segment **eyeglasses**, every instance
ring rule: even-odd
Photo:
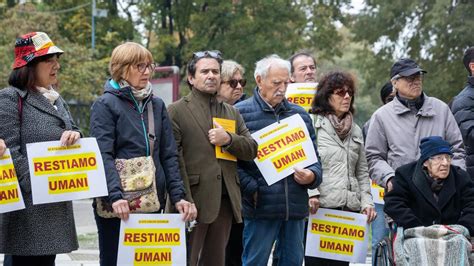
[[[200,51],[193,53],[193,59],[197,59],[205,57],[209,57],[222,60],[221,59],[223,58],[221,57],[222,53],[220,51],[216,50],[213,50],[209,51]]]
[[[403,78],[408,82],[413,82],[417,80],[422,80],[423,76],[422,74],[418,73],[410,76],[404,77]]]
[[[156,64],[154,63],[149,64],[145,63],[140,63],[136,65],[135,66],[139,72],[143,74],[146,70],[147,68],[151,71],[149,72],[154,72],[155,68],[156,68]]]
[[[350,89],[346,89],[341,88],[337,89],[336,89],[332,92],[335,94],[341,97],[345,97],[346,93],[349,94],[350,97],[353,97],[354,95],[354,91]]]
[[[448,154],[440,154],[429,158],[429,160],[436,164],[439,164],[445,160],[449,163],[452,161],[452,156]]]
[[[231,88],[236,89],[239,83],[240,83],[241,87],[245,87],[247,81],[245,80],[247,79],[241,79],[239,80],[233,79],[226,81],[223,83],[228,83]]]

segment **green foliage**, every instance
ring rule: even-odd
[[[389,78],[389,70],[394,61],[403,56],[414,58],[428,73],[424,81],[424,89],[429,94],[448,102],[463,87],[467,74],[462,64],[463,51],[468,47],[474,45],[474,40],[472,36],[472,27],[474,20],[472,13],[474,2],[469,0],[459,1],[450,1],[446,0],[430,1],[423,0],[411,1],[406,0],[394,1],[373,0],[366,3],[366,8],[356,17],[352,30],[355,35],[355,40],[362,42],[371,50],[361,50],[357,59],[359,63],[357,67],[364,70],[362,74],[368,82],[369,87],[380,88]]]

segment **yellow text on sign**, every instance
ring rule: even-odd
[[[273,165],[277,171],[278,172],[280,172],[294,165],[299,162],[303,161],[307,159],[307,157],[303,148],[302,145],[298,145],[282,154],[275,157],[271,160]]]
[[[160,248],[156,249],[148,248],[136,248],[134,254],[134,266],[151,265],[172,265],[172,252],[171,248]]]
[[[85,191],[89,191],[88,177],[86,173],[82,173],[80,174],[76,174],[61,176],[54,176],[48,177],[48,194],[61,194],[65,193]]]
[[[18,202],[20,201],[19,194],[19,192],[17,184],[13,184],[15,185],[4,186],[0,186],[0,205],[2,204],[6,204]]]
[[[299,127],[283,134],[277,136],[265,142],[266,143],[259,144],[257,154],[257,159],[261,162],[265,160],[275,154],[279,152],[306,141],[308,137],[306,135],[304,131],[301,127]]]
[[[45,175],[66,173],[93,170],[97,169],[96,153],[83,153],[81,154],[54,156],[33,158],[33,162],[34,170],[35,175]]]
[[[350,241],[332,238],[320,237],[320,241],[319,246],[320,251],[325,252],[344,255],[353,255],[354,249],[354,242]]]
[[[16,171],[15,173],[14,165],[12,164],[8,164],[4,165],[0,165],[0,185],[12,182],[16,182],[17,180]]]
[[[365,236],[365,228],[362,226],[352,225],[341,223],[336,222],[332,222],[316,219],[312,219],[311,224],[311,233],[315,234],[338,237],[356,240],[363,241]]]
[[[181,242],[180,229],[176,228],[139,228],[137,229],[125,229],[124,238],[124,245],[127,246],[178,246]]]

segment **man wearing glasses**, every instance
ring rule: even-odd
[[[388,191],[392,190],[392,179],[395,174],[395,170],[402,165],[418,160],[420,154],[418,145],[423,137],[432,136],[440,136],[451,145],[453,156],[453,164],[465,169],[465,153],[463,147],[461,134],[454,117],[445,103],[436,98],[427,96],[422,90],[423,76],[426,72],[413,59],[401,59],[394,63],[391,69],[390,76],[396,95],[393,101],[381,107],[373,114],[366,140],[366,153],[370,175],[380,186],[385,187]]]
[[[191,92],[180,100],[170,105],[168,110],[171,120],[180,158],[180,170],[186,190],[186,200],[194,204],[197,209],[197,225],[190,234],[190,265],[223,266],[225,259],[225,249],[233,220],[237,222],[242,222],[241,211],[241,198],[236,160],[251,160],[256,156],[257,144],[252,138],[239,112],[232,106],[217,100],[217,91],[221,82],[221,69],[222,59],[219,51],[203,51],[194,53],[192,58],[187,66],[187,79]],[[217,159],[216,146],[222,147],[219,151],[223,151],[235,157],[224,159]],[[235,130],[227,130],[214,120],[216,117],[229,124],[235,124]]]

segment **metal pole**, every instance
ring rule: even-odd
[[[92,29],[91,40],[92,54],[94,54],[95,46],[95,22],[96,4],[96,0],[92,0]]]

